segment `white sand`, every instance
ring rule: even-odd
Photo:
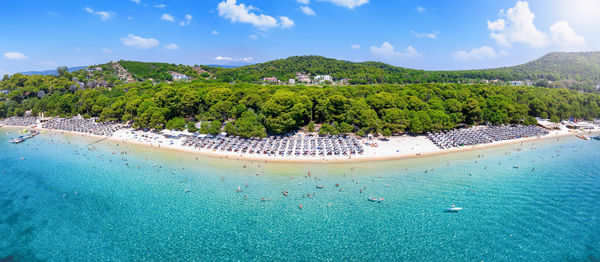
[[[176,139],[169,139],[159,134],[149,132],[135,131],[128,129],[121,130],[112,135],[111,139],[127,143],[132,143],[177,150],[205,155],[236,159],[253,160],[279,161],[286,162],[347,162],[370,161],[420,157],[446,153],[474,150],[478,149],[542,139],[553,138],[564,136],[572,136],[585,133],[600,132],[599,128],[592,130],[583,132],[579,131],[570,130],[563,126],[560,130],[555,130],[544,136],[501,141],[485,144],[448,149],[440,149],[425,136],[411,136],[405,135],[392,137],[386,140],[376,139],[361,139],[360,142],[365,146],[363,154],[347,156],[338,155],[322,156],[289,156],[271,155],[229,152],[195,148],[183,146],[184,138]]]
[[[554,130],[545,136],[499,141],[491,143],[447,149],[440,149],[425,136],[411,136],[405,135],[392,137],[386,140],[376,139],[361,139],[360,142],[365,145],[363,154],[347,156],[338,155],[324,156],[287,156],[227,152],[205,149],[199,149],[182,145],[186,138],[173,139],[165,137],[164,135],[150,132],[136,131],[132,129],[122,129],[116,132],[107,139],[117,142],[128,143],[181,151],[190,153],[216,157],[245,160],[273,161],[282,162],[352,162],[385,160],[420,157],[456,152],[474,150],[503,145],[519,143],[535,140],[600,132],[600,128],[585,131],[579,131],[571,130],[561,125],[561,130]],[[57,130],[49,130],[49,131],[101,138],[106,138],[106,137],[74,132],[68,132]],[[49,129],[42,128],[44,131]],[[377,146],[373,145],[376,142]]]

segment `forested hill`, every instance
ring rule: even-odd
[[[600,52],[584,52],[572,53],[554,52],[533,61],[518,66],[490,69],[451,71],[425,71],[392,66],[384,63],[376,62],[352,62],[333,59],[317,56],[295,56],[263,63],[235,68],[210,68],[217,79],[228,82],[259,82],[266,77],[276,77],[282,80],[294,78],[296,73],[306,73],[312,75],[330,74],[334,80],[348,79],[351,84],[404,83],[459,82],[478,82],[483,80],[518,81],[529,80],[533,83],[544,86],[563,87],[579,89],[591,89],[600,83]]]
[[[279,79],[285,80],[296,77],[296,73],[304,73],[310,75],[331,75],[334,80],[349,79],[350,83],[355,84],[394,83],[419,82],[434,82],[433,79],[427,79],[428,72],[421,70],[417,70],[398,67],[379,62],[354,62],[339,60],[317,56],[293,56],[288,58],[276,60],[258,64],[234,68],[217,69],[211,68],[216,78],[228,82],[234,81],[243,82],[259,82],[266,77],[276,77]]]
[[[524,64],[511,67],[477,70],[453,71],[451,72],[466,78],[481,79],[499,79],[508,81],[513,80],[531,80],[535,81],[539,80],[556,81],[562,80],[567,82],[566,84],[574,84],[569,82],[577,82],[581,84],[594,85],[600,84],[600,52],[580,52],[574,53],[554,52],[546,55],[540,58]]]

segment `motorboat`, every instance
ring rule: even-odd
[[[453,205],[450,207],[445,209],[445,213],[446,212],[456,213],[462,210],[462,207],[457,207],[454,205]]]
[[[17,138],[13,138],[9,141],[11,142],[9,143],[16,144],[20,143],[24,141],[24,138],[21,136]]]
[[[382,197],[378,198],[374,197],[368,197],[368,201],[373,202],[375,202],[380,203],[384,201],[384,198]]]

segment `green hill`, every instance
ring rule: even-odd
[[[317,56],[295,56],[263,63],[235,68],[207,68],[219,80],[229,82],[259,82],[266,77],[276,77],[282,80],[294,78],[296,73],[306,73],[311,75],[326,74],[331,75],[334,80],[349,79],[351,84],[409,83],[476,82],[483,80],[520,81],[530,80],[544,86],[564,87],[579,89],[593,89],[600,81],[600,52],[584,52],[572,53],[554,52],[528,63],[516,66],[490,69],[450,71],[428,71],[411,69],[393,66],[378,62],[353,62],[333,59]]]
[[[148,62],[126,61],[120,60],[122,61],[117,62],[130,73],[134,79],[144,80],[150,78],[162,81],[167,80],[171,80],[171,76],[169,72],[174,71],[195,78],[199,77],[198,73],[192,66],[184,65],[179,65],[166,63]]]

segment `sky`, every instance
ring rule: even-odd
[[[402,67],[431,70],[448,70],[489,68],[521,64],[553,51],[600,51],[600,0],[496,0],[492,1],[472,0],[192,0],[46,0],[24,1],[4,1],[0,13],[0,74],[37,70],[53,69],[59,66],[83,66],[105,63],[112,60],[130,60],[194,65],[202,64],[239,65],[256,63],[298,55],[317,55],[351,61],[379,61]]]

